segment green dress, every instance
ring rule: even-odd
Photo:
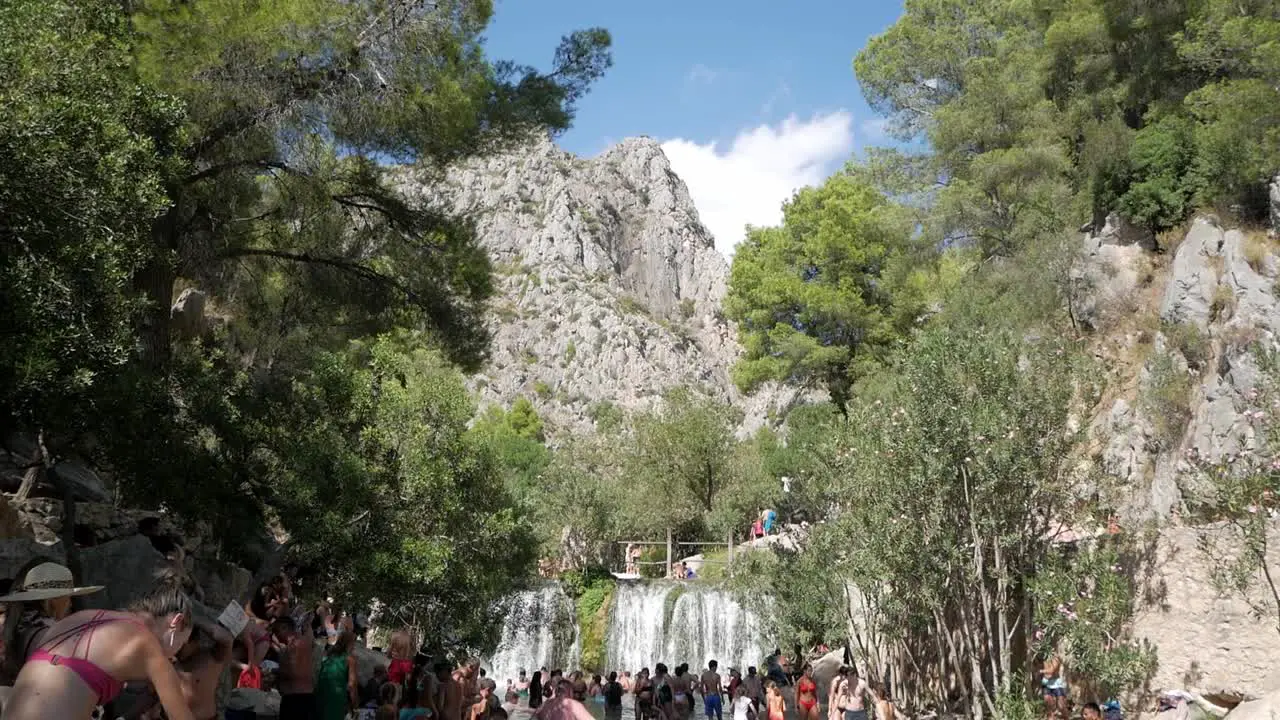
[[[322,660],[315,686],[315,696],[319,720],[345,720],[349,710],[348,675],[348,660],[346,655],[339,656],[327,656]]]

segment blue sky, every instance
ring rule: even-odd
[[[879,119],[867,108],[852,72],[852,58],[868,39],[891,25],[903,9],[899,0],[735,0],[498,0],[495,18],[487,36],[489,55],[546,68],[561,35],[573,29],[602,25],[613,34],[615,64],[581,104],[574,127],[559,140],[564,149],[589,157],[627,136],[646,135],[661,140],[676,172],[686,181],[704,223],[711,229],[722,252],[730,254],[746,224],[763,225],[779,222],[781,204],[799,187],[816,183],[843,164],[860,146],[884,142]]]

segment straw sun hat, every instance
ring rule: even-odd
[[[103,590],[104,585],[76,587],[70,570],[62,565],[50,561],[36,566],[28,571],[22,583],[19,591],[0,597],[0,602],[15,602],[36,601],[86,595]]]

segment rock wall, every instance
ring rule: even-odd
[[[1187,527],[1188,511],[1213,494],[1197,464],[1228,462],[1266,450],[1257,441],[1270,412],[1257,407],[1260,374],[1256,359],[1259,349],[1279,350],[1280,312],[1280,260],[1276,243],[1263,232],[1226,227],[1214,216],[1199,216],[1164,248],[1113,220],[1101,232],[1084,238],[1081,256],[1073,271],[1072,313],[1086,330],[1106,378],[1103,399],[1092,415],[1089,469],[1098,468],[1106,476],[1094,486],[1122,507],[1121,523],[1135,531],[1155,527],[1157,534],[1142,581],[1143,598],[1134,625],[1135,634],[1157,646],[1159,666],[1151,685],[1154,689],[1199,688],[1212,691],[1234,689],[1257,695],[1280,687],[1280,618],[1254,615],[1245,600],[1220,593],[1213,584],[1214,563],[1198,544],[1202,537],[1221,532],[1221,527]],[[1271,551],[1272,572],[1280,578],[1280,551]],[[1275,544],[1280,549],[1280,523],[1277,519]]]
[[[1244,599],[1220,594],[1211,580],[1213,568],[1197,546],[1203,534],[1221,533],[1221,528],[1170,527],[1162,531],[1154,548],[1153,562],[1141,583],[1142,597],[1134,623],[1135,636],[1149,641],[1158,648],[1159,664],[1151,684],[1154,689],[1186,688],[1215,692],[1234,689],[1256,697],[1280,688],[1280,617],[1255,615]],[[1273,522],[1272,542],[1280,546],[1280,520]],[[1265,601],[1261,587],[1255,600]]]
[[[122,509],[99,503],[77,503],[75,531],[84,585],[105,585],[103,592],[85,597],[86,606],[97,608],[120,608],[148,591],[162,574],[172,574],[181,578],[193,599],[218,608],[248,592],[253,577],[249,571],[217,557],[200,536],[184,532],[160,513]],[[66,564],[66,552],[60,536],[63,520],[61,501],[44,498],[34,498],[15,505],[7,500],[0,500],[0,505],[21,518],[23,532],[0,540],[0,578],[13,579],[21,567],[33,558],[40,557]],[[154,537],[140,534],[140,520],[155,517]]]
[[[658,143],[646,137],[626,140],[593,159],[577,158],[543,139],[514,154],[470,163],[449,175],[443,196],[454,208],[477,216],[479,233],[497,268],[499,293],[491,320],[494,337],[491,363],[470,381],[484,404],[508,405],[520,396],[528,397],[555,432],[590,431],[601,402],[631,410],[653,408],[665,390],[678,385],[694,386],[740,407],[744,413],[743,433],[780,418],[797,398],[796,391],[771,386],[749,398],[736,392],[728,371],[741,352],[734,327],[720,314],[729,267],[699,219],[684,183],[674,174]],[[411,193],[436,192],[430,180],[405,171],[404,188]]]

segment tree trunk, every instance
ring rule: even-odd
[[[170,334],[171,322],[170,314],[173,301],[173,289],[176,275],[174,254],[178,245],[177,236],[180,219],[176,204],[154,221],[151,230],[153,255],[134,279],[134,284],[147,300],[140,323],[141,359],[146,367],[158,370],[167,366],[171,355],[171,345]]]

